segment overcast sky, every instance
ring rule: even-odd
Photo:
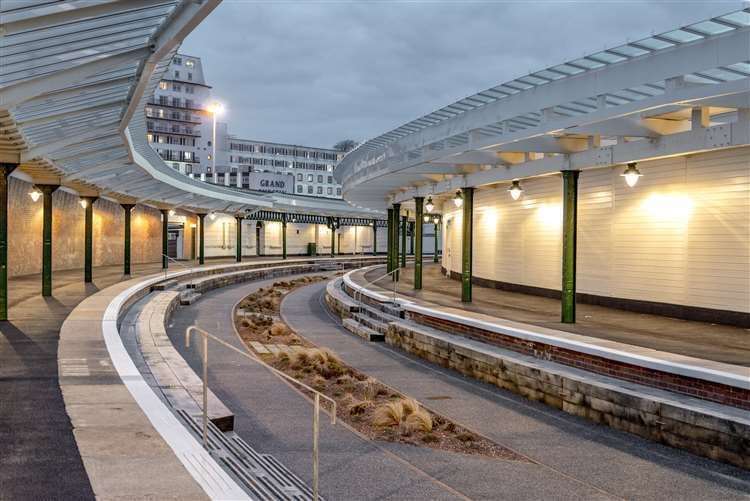
[[[742,1],[682,1],[538,1],[282,1],[226,0],[187,38],[180,51],[201,58],[208,83],[213,86],[213,95],[226,104],[230,133],[245,138],[326,147],[342,139],[366,140],[478,91],[573,58],[743,7]]]

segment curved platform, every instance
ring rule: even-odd
[[[748,368],[697,359],[569,333],[439,305],[417,298],[394,293],[382,286],[368,284],[364,276],[368,269],[351,271],[330,288],[327,301],[344,320],[345,327],[360,335],[380,325],[384,329],[386,342],[431,361],[530,398],[607,425],[747,468],[750,434],[750,422],[747,418]]]
[[[196,436],[160,398],[138,370],[123,344],[119,330],[119,323],[130,307],[150,293],[157,285],[179,281],[190,282],[212,276],[212,286],[219,287],[237,279],[240,273],[246,279],[271,276],[294,269],[311,269],[311,263],[330,268],[330,263],[358,265],[369,262],[378,262],[381,258],[354,257],[333,259],[273,260],[210,266],[192,270],[156,274],[122,282],[107,288],[81,302],[66,319],[60,331],[59,352],[60,382],[66,409],[71,418],[78,447],[96,497],[147,497],[193,499],[211,498],[240,499],[250,496],[200,443]],[[273,271],[274,265],[282,270]]]

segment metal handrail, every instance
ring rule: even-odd
[[[332,425],[336,425],[337,405],[335,400],[305,384],[231,344],[224,341],[196,325],[190,325],[185,332],[186,347],[190,348],[191,333],[194,331],[203,336],[202,361],[203,402],[202,427],[204,449],[208,450],[208,385],[207,381],[208,371],[208,338],[256,363],[267,369],[276,375],[314,394],[313,433],[313,499],[318,500],[319,454],[319,425],[320,397],[330,402],[332,408],[328,411]]]
[[[162,254],[162,258],[163,257],[179,266],[185,270],[188,271],[193,271],[195,267],[190,267],[186,266],[177,260],[165,254]],[[164,268],[165,279],[167,278],[168,270],[168,268]],[[193,280],[192,275],[189,282],[191,289],[193,284]]]
[[[394,275],[393,284],[393,293],[392,302],[396,305],[397,286],[399,279],[398,271],[401,269],[397,266],[395,269],[371,281],[365,283],[359,290],[355,291],[354,298],[355,302],[361,302],[361,298],[363,291],[368,285],[372,285],[386,277],[390,275]]]

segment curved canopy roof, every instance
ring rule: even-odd
[[[346,156],[336,170],[336,177],[344,186],[344,198],[371,207],[382,207],[390,199],[406,199],[398,193],[416,194],[419,186],[430,185],[433,192],[437,182],[471,173],[472,165],[488,168],[521,164],[520,157],[498,154],[502,152],[523,153],[566,156],[592,149],[588,139],[594,137],[597,145],[609,138],[656,137],[681,131],[682,125],[661,123],[657,120],[683,120],[691,118],[690,108],[705,106],[712,117],[747,107],[750,70],[750,9],[744,9],[605,50],[520,77],[467,97],[365,142]],[[500,181],[567,167],[559,162],[549,162],[548,169],[507,169]],[[462,182],[449,183],[460,187]]]
[[[146,141],[144,106],[182,40],[219,4],[220,0],[77,0],[54,2],[47,0],[4,0],[0,6],[0,161],[21,165],[14,175],[39,184],[59,184],[82,195],[97,195],[124,202],[138,202],[160,207],[179,207],[199,211],[215,210],[232,212],[262,208],[301,210],[332,215],[373,216],[378,214],[356,208],[343,201],[318,201],[307,198],[247,191],[202,182],[183,175],[166,165]]]

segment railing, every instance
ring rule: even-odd
[[[195,331],[203,337],[202,356],[202,384],[203,392],[202,397],[203,401],[202,410],[202,431],[204,448],[208,449],[208,384],[207,380],[208,372],[208,342],[209,338],[223,346],[262,366],[278,376],[314,394],[313,431],[313,499],[318,500],[319,484],[319,423],[320,399],[322,398],[330,402],[331,406],[329,413],[331,424],[336,425],[337,406],[336,401],[303,383],[233,345],[222,340],[197,326],[193,325],[187,328],[185,334],[186,347],[190,347],[191,332]]]
[[[365,283],[359,290],[355,291],[354,296],[354,300],[357,302],[361,302],[361,297],[365,288],[370,285],[374,284],[387,277],[393,274],[393,286],[392,301],[395,306],[396,304],[397,287],[399,280],[399,273],[400,268],[398,267],[393,270],[371,281]]]
[[[162,257],[173,263],[177,265],[183,269],[192,272],[195,268],[186,266],[177,260],[165,254],[162,254]],[[190,279],[188,288],[193,289],[193,280],[192,275]],[[167,277],[168,271],[168,267],[165,267],[164,270],[165,280]]]

